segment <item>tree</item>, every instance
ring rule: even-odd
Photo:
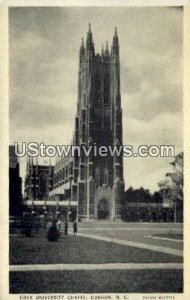
[[[171,162],[172,167],[173,165],[174,170],[175,171],[171,173],[167,173],[166,176],[170,178],[172,183],[173,189],[173,193],[174,199],[172,199],[176,202],[182,203],[183,201],[183,153],[179,153],[175,158],[173,162]]]
[[[161,203],[163,198],[161,193],[159,191],[155,191],[152,196],[152,202],[155,203]]]
[[[183,154],[182,152],[175,156],[174,160],[170,163],[173,167],[173,172],[170,172],[166,174],[167,179],[162,181],[158,184],[159,188],[159,191],[164,199],[168,198],[169,199],[173,202],[174,212],[174,219],[175,223],[178,219],[180,220],[182,219],[183,201]],[[177,211],[179,216],[178,218],[177,216]]]
[[[166,198],[170,199],[171,197],[171,185],[170,181],[165,179],[165,180],[162,181],[158,183],[159,188],[159,192],[162,196],[162,199],[166,199]]]
[[[133,187],[130,187],[126,190],[125,195],[125,202],[130,202],[139,203],[143,202],[147,203],[151,202],[151,195],[149,190],[142,187],[138,189],[133,189]]]
[[[173,167],[174,171],[165,175],[169,178],[170,178],[171,184],[171,198],[174,204],[174,219],[176,222],[177,218],[177,211],[179,211],[182,215],[183,207],[183,154],[182,152],[175,156],[173,163],[172,161],[171,164]]]

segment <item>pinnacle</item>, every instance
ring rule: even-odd
[[[117,37],[117,27],[115,27],[115,29],[114,36]]]
[[[91,32],[91,23],[89,23],[89,32]]]

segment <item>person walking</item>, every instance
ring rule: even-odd
[[[62,220],[58,219],[56,225],[57,229],[59,233],[59,236],[61,236],[61,221]]]
[[[64,231],[65,235],[68,235],[68,223],[69,222],[65,221]]]
[[[77,235],[77,223],[76,219],[73,223],[73,231],[74,235]]]

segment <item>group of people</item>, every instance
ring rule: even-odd
[[[48,231],[47,239],[50,241],[57,241],[61,234],[61,221],[59,218],[58,220],[54,220],[53,219],[52,224]],[[68,223],[69,222],[65,221],[64,226],[64,235],[68,236]],[[76,219],[73,223],[73,234],[76,235],[77,233],[77,223]]]

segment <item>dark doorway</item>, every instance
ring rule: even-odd
[[[168,215],[166,211],[163,211],[162,215],[163,219],[163,222],[167,222],[168,220]]]
[[[107,200],[105,199],[101,199],[98,205],[98,219],[108,219],[109,215],[109,205]]]

